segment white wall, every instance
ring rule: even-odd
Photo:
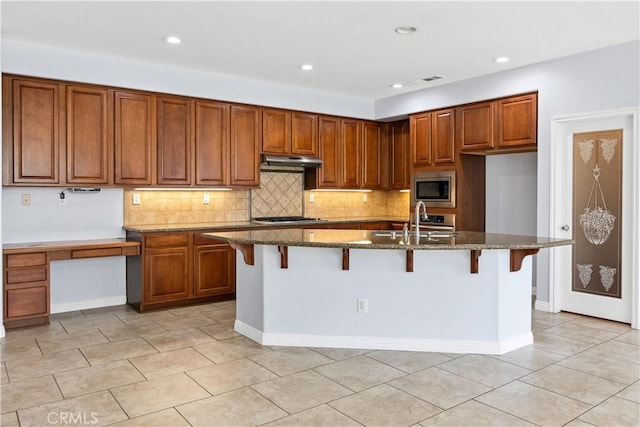
[[[539,91],[538,108],[537,196],[536,200],[537,222],[537,235],[552,236],[554,231],[549,229],[550,211],[549,199],[550,151],[550,126],[552,117],[640,106],[640,40],[607,48],[545,62],[424,90],[383,99],[375,101],[375,117],[380,118],[395,116],[473,101],[498,97],[535,90]],[[547,277],[549,273],[549,251],[541,251],[537,256],[538,300],[549,301]],[[500,175],[502,167],[495,165],[496,169],[487,169],[488,180],[492,180],[491,174]],[[487,217],[498,215],[488,203]]]
[[[485,224],[486,232],[528,235],[536,235],[536,203],[537,157],[536,153],[521,153],[517,154],[486,156],[486,196],[487,214]]]
[[[224,75],[214,74],[182,68],[74,51],[2,38],[2,72],[138,89],[190,96],[315,112],[368,119],[373,118],[373,104],[371,99],[324,92],[279,84],[270,83]]]
[[[537,235],[537,206],[536,202],[537,186],[537,153],[520,153],[492,156],[486,156],[486,207],[487,213],[485,223],[486,232],[526,235]],[[537,258],[533,259],[532,282],[535,294],[537,295],[537,278],[536,274]]]
[[[123,237],[123,190],[115,188],[103,189],[98,193],[72,193],[66,190],[64,206],[59,203],[59,193],[65,188],[5,187],[2,192],[2,219],[3,243],[30,242],[61,240],[94,239]],[[31,206],[21,206],[21,194],[31,194]]]
[[[59,194],[64,188],[29,188],[3,188],[2,193],[2,242],[6,243],[113,238],[123,237],[123,189],[104,189],[99,193],[66,193],[64,206],[59,203]],[[56,261],[51,263],[51,313],[113,305],[124,304],[126,300],[125,261],[124,257],[109,257],[96,259]],[[31,206],[21,206],[21,194],[31,194]]]

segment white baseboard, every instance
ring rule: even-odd
[[[69,303],[65,303],[51,304],[51,313],[61,313],[80,310],[113,306],[126,304],[126,296],[117,296],[113,297],[91,300],[81,301]]]
[[[546,312],[550,312],[550,307],[549,302],[536,299],[534,306],[534,309],[537,310]]]
[[[501,341],[472,341],[450,340],[411,339],[403,338],[335,336],[277,333],[265,333],[237,320],[235,320],[235,331],[263,345],[336,348],[345,348],[383,350],[414,351],[431,352],[460,353],[491,354],[497,355],[506,353],[533,343],[533,337],[531,332],[516,337]]]
[[[236,319],[234,325],[235,331],[259,343],[263,344],[263,333],[259,330],[240,321]]]

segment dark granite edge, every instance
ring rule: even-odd
[[[204,233],[202,237],[231,242],[229,243],[263,245],[303,247],[315,247],[345,249],[376,249],[399,250],[480,250],[503,249],[517,250],[528,249],[538,249],[568,245],[573,244],[574,240],[558,240],[549,242],[523,243],[443,243],[424,243],[418,244],[412,243],[406,244],[392,243],[371,243],[361,244],[350,242],[306,242],[275,238],[271,239],[247,238],[234,237],[226,236],[215,233]],[[512,238],[514,235],[504,235]],[[522,236],[525,238],[530,236]]]

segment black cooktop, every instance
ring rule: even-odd
[[[257,217],[253,218],[253,221],[260,222],[275,223],[288,222],[311,221],[324,221],[320,218],[307,217],[299,216],[281,216],[277,217]]]

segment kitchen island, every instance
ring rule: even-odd
[[[264,345],[355,348],[495,354],[501,354],[532,343],[531,322],[531,256],[543,248],[572,244],[571,240],[462,231],[454,234],[424,234],[418,242],[399,233],[359,230],[309,230],[294,228],[206,233],[205,237],[228,242],[243,255],[237,257],[237,304],[236,331]]]

